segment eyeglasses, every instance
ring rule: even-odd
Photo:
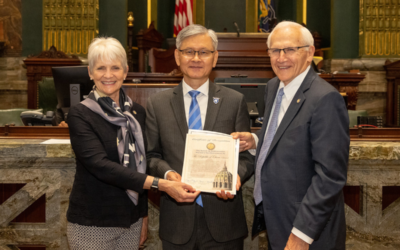
[[[281,51],[285,51],[284,52],[286,56],[290,56],[294,54],[296,52],[301,48],[309,47],[311,45],[304,45],[306,46],[293,47],[289,47],[281,49],[271,48],[272,49],[267,49],[267,51],[270,57],[279,57],[279,56],[281,53]]]
[[[215,51],[206,50],[202,50],[196,51],[192,49],[185,49],[183,50],[179,50],[185,57],[190,58],[194,58],[196,53],[197,53],[199,58],[207,58],[211,56],[211,54],[215,52]]]

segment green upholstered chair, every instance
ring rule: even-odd
[[[56,111],[57,105],[58,104],[56,92],[54,83],[54,79],[51,77],[43,77],[42,81],[38,81],[39,108],[43,109],[43,113],[45,113],[48,111]]]
[[[24,126],[24,125],[20,117],[20,114],[25,111],[32,110],[41,112],[44,110],[40,109],[30,109],[19,108],[15,109],[8,109],[0,110],[0,126],[4,126],[7,124],[15,124],[15,126]]]
[[[351,128],[357,125],[357,117],[360,116],[368,116],[368,112],[365,110],[348,110],[349,120],[349,127]]]

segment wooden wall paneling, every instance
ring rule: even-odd
[[[345,204],[349,206],[351,208],[356,212],[361,215],[362,211],[362,207],[363,203],[362,198],[362,186],[346,186],[343,188],[344,198]]]
[[[174,47],[167,50],[152,48],[149,53],[149,57],[151,58],[152,56],[152,61],[149,60],[149,65],[151,68],[151,72],[156,73],[156,72],[160,72],[169,73],[175,69],[179,70],[179,68],[176,63],[174,54],[175,52],[175,45]]]
[[[11,126],[7,125],[0,128],[0,139],[19,139],[23,138],[36,139],[69,139],[69,131],[68,127],[46,126]]]
[[[46,221],[46,197],[47,196],[43,195],[19,215],[12,221],[10,222],[16,222],[22,223],[20,222],[29,223],[45,223]]]
[[[29,223],[45,223],[46,221],[45,212],[46,214],[46,208],[45,210],[46,202],[45,195],[44,195],[38,199],[10,222],[22,223],[20,222]],[[24,183],[0,183],[0,205],[27,184]]]
[[[394,101],[393,118],[395,122],[396,125],[397,123],[397,126],[400,126],[400,78],[397,78],[394,85]]]
[[[182,75],[170,75],[166,73],[154,73],[134,72],[128,72],[127,76],[124,82],[124,84],[131,84],[133,81],[138,80],[143,84],[167,84],[180,83],[182,79]]]
[[[400,186],[383,186],[382,189],[382,211],[392,204],[394,202],[400,198]]]
[[[7,183],[0,183],[0,205],[4,202],[19,190],[24,186],[25,186],[25,183],[11,183],[13,184]]]
[[[122,88],[123,88],[125,92],[132,100],[133,101],[138,103],[144,107],[146,107],[147,99],[152,95],[159,92],[164,91],[177,86],[179,84],[123,84]]]
[[[387,94],[386,117],[386,121],[385,126],[391,127],[396,126],[400,126],[400,86],[399,88],[400,82],[400,60],[392,63],[391,61],[387,60],[385,63],[384,67],[386,71],[387,87]]]

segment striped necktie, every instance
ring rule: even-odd
[[[190,93],[189,94],[192,98],[192,100],[189,111],[189,121],[188,123],[189,129],[195,129],[202,130],[201,116],[200,109],[199,105],[196,98],[200,93],[199,91],[193,90],[188,92]],[[196,203],[202,207],[203,207],[203,204],[202,199],[200,194],[196,199]]]
[[[283,95],[284,95],[283,88],[281,88],[278,93],[276,99],[275,107],[273,112],[269,126],[265,137],[259,153],[258,158],[256,165],[254,192],[253,193],[256,205],[258,205],[262,201],[261,178],[261,170],[264,163],[271,144],[277,129],[278,122],[278,118],[281,104]]]

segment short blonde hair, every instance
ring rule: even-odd
[[[121,64],[125,73],[128,68],[126,51],[118,40],[114,38],[110,37],[97,37],[99,38],[94,38],[89,46],[88,51],[88,55],[89,69],[92,74],[92,72],[97,60],[107,61],[111,61],[118,60]]]
[[[308,45],[313,46],[314,44],[314,40],[310,31],[305,27],[295,22],[289,21],[283,21],[279,23],[278,24],[269,35],[267,39],[267,44],[268,48],[270,48],[271,42],[271,38],[274,33],[276,30],[285,28],[289,27],[301,29],[300,30],[302,36],[302,39],[305,44],[302,45]],[[310,48],[305,48],[303,49],[307,50]]]

